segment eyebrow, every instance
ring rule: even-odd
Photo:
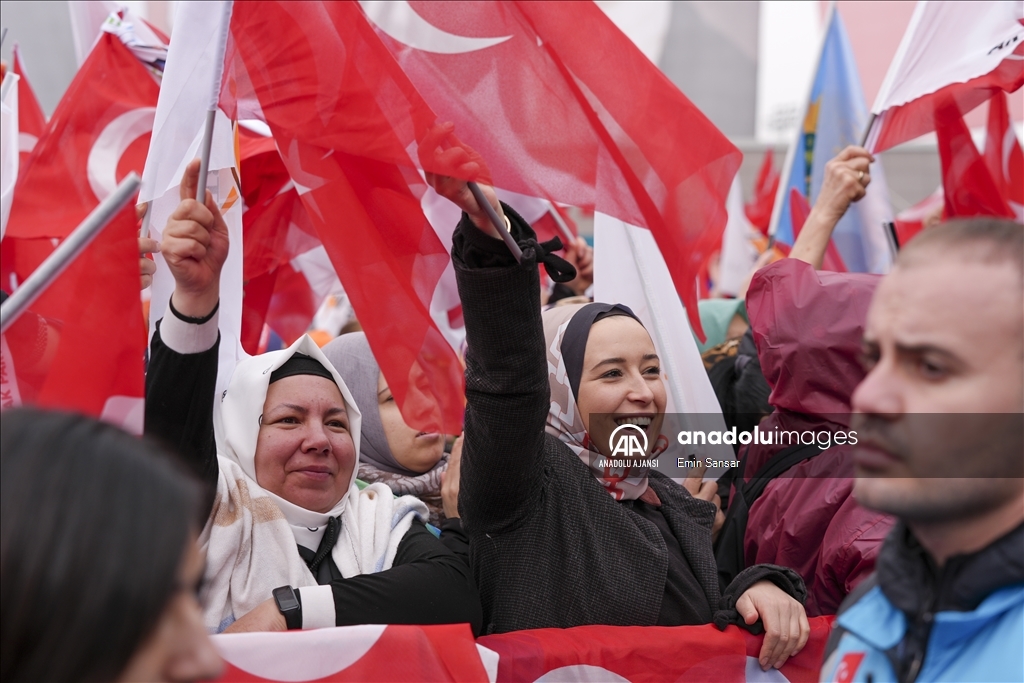
[[[928,353],[932,353],[940,355],[950,360],[960,362],[960,358],[955,354],[943,348],[929,344],[907,345],[896,343],[895,347],[898,353],[909,355],[923,355]]]
[[[294,404],[284,403],[277,406],[279,408],[287,408],[306,415],[309,411],[304,407]],[[344,409],[340,407],[333,407],[324,412],[325,416],[330,416],[341,413],[345,413]]]
[[[626,359],[619,357],[605,359],[595,364],[591,369],[595,369],[604,365],[625,363]],[[644,355],[641,359],[642,361],[653,360],[659,360],[658,354],[650,353]]]

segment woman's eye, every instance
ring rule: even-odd
[[[299,424],[299,420],[295,417],[291,416],[286,417],[282,418],[277,422],[284,424]]]
[[[601,374],[601,378],[614,378],[621,377],[622,373],[619,369],[612,369],[602,375]]]
[[[337,429],[347,429],[347,425],[343,422],[338,420],[332,420],[327,423],[327,426]]]
[[[644,369],[644,374],[652,374],[658,376],[661,372],[660,366],[652,366]]]

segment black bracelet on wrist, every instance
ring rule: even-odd
[[[169,309],[174,316],[180,320],[187,323],[199,325],[210,321],[219,309],[219,300],[210,313],[202,317],[194,317],[185,315],[176,310],[173,304],[173,296],[169,301]]]

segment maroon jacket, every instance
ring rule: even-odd
[[[760,430],[843,431],[849,428],[850,396],[864,375],[858,358],[867,310],[880,276],[864,274],[818,272],[800,260],[783,259],[757,272],[748,291],[746,304],[762,370],[772,390],[769,400],[776,411],[760,423]],[[873,570],[877,553],[894,519],[859,506],[852,496],[853,476],[852,455],[849,446],[833,446],[821,454],[794,467],[770,483],[750,509],[744,541],[746,565],[772,563],[793,568],[802,576],[808,587],[807,616],[835,614],[844,597]],[[745,475],[749,480],[783,445],[748,445],[739,456],[745,460]]]

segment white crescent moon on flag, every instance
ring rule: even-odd
[[[462,36],[446,32],[428,22],[413,9],[407,1],[360,0],[360,4],[369,19],[390,37],[410,47],[423,51],[444,54],[457,54],[482,50],[509,40],[512,36],[488,38],[478,38]]]
[[[19,132],[19,153],[30,153],[34,148],[39,139],[35,136],[25,132]]]
[[[97,198],[101,201],[114,191],[117,185],[116,174],[117,166],[122,156],[130,144],[143,135],[152,131],[156,111],[156,107],[140,107],[124,113],[114,119],[102,130],[89,153],[87,164],[87,176],[90,187]]]

